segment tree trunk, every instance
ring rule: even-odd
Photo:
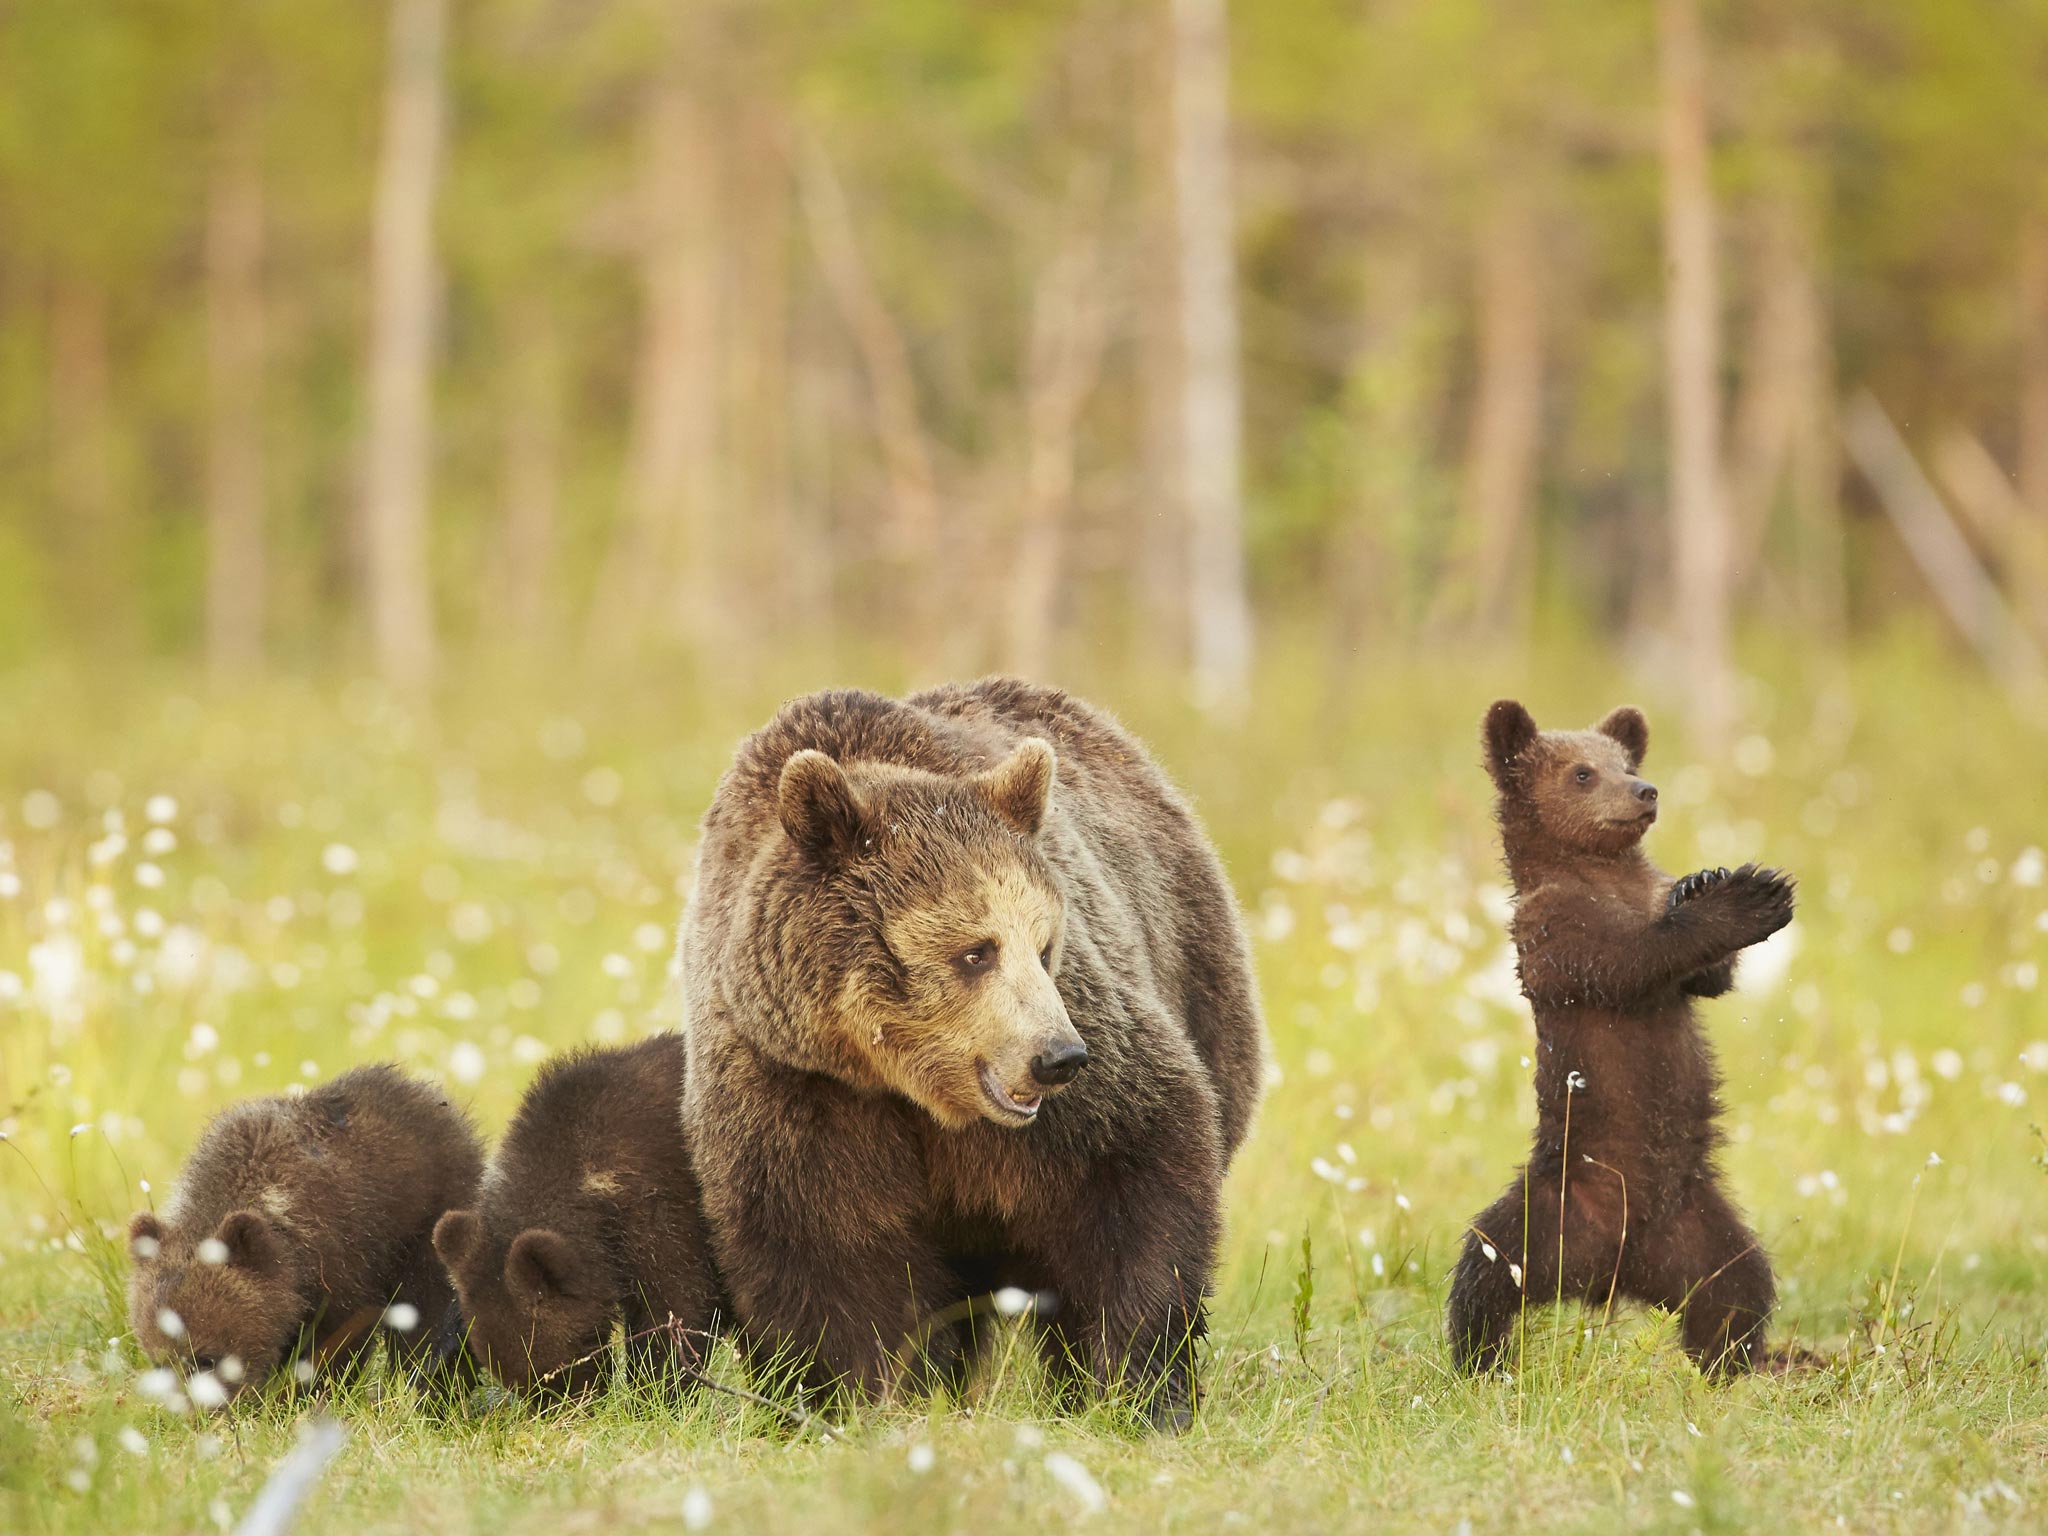
[[[780,116],[774,107],[763,102],[743,109],[741,150],[731,160],[733,176],[728,245],[734,334],[728,352],[734,505],[746,508],[744,566],[760,597],[750,607],[752,621],[781,635],[805,627],[813,611],[826,555],[817,536],[800,527],[794,503],[790,455],[790,164]]]
[[[513,300],[507,322],[503,365],[501,531],[495,556],[488,609],[501,626],[504,639],[513,648],[535,650],[556,639],[561,595],[553,584],[561,465],[561,348],[556,324],[547,299],[531,288]]]
[[[266,615],[267,549],[265,521],[263,248],[265,215],[258,120],[245,89],[232,80],[224,86],[219,137],[209,190],[204,249],[208,373],[206,643],[209,664],[217,677],[246,673],[260,664]]]
[[[2020,404],[2019,491],[2028,512],[2027,523],[2016,543],[2016,578],[2020,603],[2036,634],[2048,635],[2048,209],[2035,212],[2023,234],[2020,293],[2022,337]]]
[[[1171,263],[1148,263],[1148,254],[1173,249],[1176,238],[1174,179],[1174,122],[1167,8],[1144,7],[1135,22],[1134,159],[1139,180],[1136,211],[1138,279],[1131,284],[1137,306],[1135,362],[1141,414],[1141,469],[1134,491],[1129,534],[1125,550],[1137,627],[1129,639],[1157,664],[1185,667],[1189,614],[1185,531],[1192,517],[1183,496],[1182,401],[1185,392],[1178,275]]]
[[[621,520],[600,575],[592,636],[607,649],[635,644],[673,601],[678,633],[701,644],[711,643],[717,631],[714,601],[715,564],[710,544],[719,443],[718,270],[713,227],[715,165],[708,142],[710,126],[689,74],[688,49],[678,38],[674,55],[650,86],[643,122],[639,217],[643,312]]]
[[[1235,710],[1248,697],[1253,639],[1245,570],[1242,493],[1241,394],[1228,93],[1229,47],[1224,0],[1172,0],[1174,172],[1183,382],[1181,409],[1181,480],[1189,521],[1189,599],[1192,657],[1197,695],[1213,705]]]
[[[62,583],[78,637],[89,649],[124,650],[134,643],[139,626],[129,574],[130,544],[118,518],[105,292],[90,279],[63,272],[55,281],[50,298],[50,495]]]
[[[1042,677],[1048,672],[1075,473],[1076,438],[1080,412],[1098,377],[1106,328],[1106,309],[1101,291],[1094,207],[1100,200],[1099,189],[1070,197],[1059,245],[1035,284],[1026,379],[1024,468],[1017,557],[1010,581],[1006,664],[1020,675]]]
[[[1662,134],[1664,247],[1669,279],[1666,301],[1667,405],[1669,419],[1672,583],[1679,641],[1684,653],[1691,727],[1698,741],[1713,742],[1731,719],[1730,594],[1731,537],[1721,479],[1721,427],[1718,284],[1703,41],[1698,0],[1658,0]]]
[[[1498,636],[1520,627],[1527,617],[1528,572],[1535,566],[1527,535],[1540,454],[1544,363],[1544,286],[1542,237],[1533,208],[1520,190],[1503,190],[1482,228],[1476,267],[1479,377],[1462,494],[1461,523],[1472,547],[1471,621],[1475,632]]]
[[[872,403],[875,428],[889,490],[891,517],[885,543],[894,560],[929,569],[942,560],[937,482],[927,435],[923,426],[908,346],[881,296],[867,264],[844,187],[827,153],[812,136],[800,148],[800,193],[809,233],[830,296],[860,355]],[[908,643],[927,648],[937,639],[933,604],[924,594],[933,583],[916,580],[906,606]]]
[[[446,0],[393,0],[383,140],[377,177],[372,248],[372,326],[369,363],[369,426],[365,466],[363,514],[372,641],[378,669],[392,683],[412,689],[430,681],[434,663],[429,524],[430,386],[437,304],[433,222],[442,133],[442,87]]]

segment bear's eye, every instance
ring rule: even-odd
[[[1039,957],[1043,968],[1050,972],[1052,964],[1052,946],[1049,942],[1041,949]]]
[[[1576,782],[1583,785],[1591,782],[1594,776],[1593,770],[1587,766],[1581,765],[1575,769],[1574,776]]]
[[[219,1363],[218,1357],[209,1353],[199,1353],[194,1355],[194,1363],[199,1371],[214,1371]]]
[[[993,963],[997,950],[996,942],[989,939],[964,951],[956,957],[955,965],[964,972],[972,973],[983,971]]]

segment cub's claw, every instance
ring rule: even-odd
[[[1669,908],[1674,909],[1729,878],[1731,872],[1725,867],[1717,867],[1710,870],[1701,870],[1684,876],[1674,882],[1669,895]]]

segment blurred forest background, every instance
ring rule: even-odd
[[[417,688],[483,654],[602,666],[655,655],[731,672],[769,655],[893,654],[934,675],[1001,666],[1054,675],[1083,655],[1171,668],[1211,702],[1243,695],[1260,649],[1284,635],[1343,669],[1418,650],[1565,635],[1665,644],[1703,726],[1727,712],[1730,647],[1747,624],[1827,645],[1926,613],[2019,689],[2038,683],[2048,587],[2048,0],[1042,0],[844,5],[791,0],[5,0],[0,41],[0,660],[203,656],[222,673],[362,666]]]

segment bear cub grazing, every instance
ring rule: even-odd
[[[446,1311],[451,1291],[432,1250],[434,1224],[445,1210],[472,1202],[483,1164],[471,1125],[438,1088],[382,1065],[354,1069],[302,1095],[250,1099],[222,1111],[204,1131],[162,1212],[138,1212],[129,1225],[131,1326],[145,1353],[158,1364],[210,1376],[230,1397],[301,1356],[315,1368],[347,1368],[362,1358],[382,1334],[398,1360],[416,1374],[434,1363],[432,1323]]]
[[[668,1032],[628,1047],[569,1053],[546,1064],[528,1090],[485,1177],[479,1206],[442,1215],[433,1239],[457,1292],[452,1330],[508,1388],[580,1393],[600,1385],[609,1364],[609,1330],[624,1321],[630,1358],[643,1365],[696,1364],[725,1306],[679,1111],[686,1053],[682,1036]]]
[[[1524,1305],[1566,1298],[1602,1303],[1619,1294],[1679,1312],[1685,1349],[1708,1374],[1729,1375],[1763,1363],[1763,1337],[1775,1296],[1769,1259],[1724,1192],[1717,1162],[1720,1078],[1690,1001],[1730,991],[1737,954],[1783,928],[1793,917],[1793,882],[1775,871],[1746,866],[1670,879],[1649,863],[1639,843],[1657,815],[1657,791],[1638,776],[1649,736],[1641,713],[1618,708],[1590,732],[1541,732],[1521,704],[1501,700],[1486,715],[1483,739],[1516,906],[1512,927],[1522,987],[1536,1015],[1538,1122],[1530,1161],[1500,1198],[1472,1221],[1451,1285],[1447,1327],[1457,1365],[1471,1371],[1491,1368]]]

